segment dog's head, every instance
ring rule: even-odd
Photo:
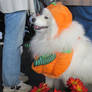
[[[34,24],[34,27],[37,32],[45,32],[49,31],[49,35],[50,33],[52,38],[53,37],[56,36],[54,35],[59,36],[60,35],[62,31],[68,27],[69,27],[69,26],[72,22],[72,15],[68,8],[61,4],[62,3],[58,3],[55,5],[52,4],[47,7],[48,8],[43,9],[42,15],[38,16],[36,16],[36,17],[32,19],[32,23]]]
[[[43,14],[32,18],[32,22],[34,25],[34,29],[37,31],[41,31],[43,29],[47,29],[48,27],[49,16],[47,16]]]
[[[58,28],[56,22],[51,13],[49,10],[50,9],[44,8],[41,15],[34,17],[31,19],[32,24],[34,24],[34,28],[37,34],[38,33],[48,33],[51,37],[52,36],[55,34],[56,34]],[[51,34],[51,35],[50,35],[50,34]]]

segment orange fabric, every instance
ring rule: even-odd
[[[32,69],[38,73],[42,74],[49,77],[56,78],[60,76],[62,73],[63,75],[63,71],[64,73],[69,66],[70,65],[73,53],[73,51],[70,53],[56,53],[56,57],[55,60],[54,60],[50,63],[46,65],[35,66],[35,68],[33,64],[32,65]]]
[[[47,7],[50,11],[52,15],[56,21],[58,28],[57,35],[56,33],[55,37],[58,37],[65,28],[69,27],[69,26],[72,22],[72,15],[68,8],[60,3],[58,3],[55,5],[52,4]]]

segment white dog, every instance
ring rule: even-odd
[[[69,67],[69,68],[56,80],[61,79],[65,82],[64,83],[68,80],[68,78],[72,76],[72,77],[76,78],[76,77],[81,79],[84,83],[92,83],[92,72],[91,74],[92,66],[92,44],[90,40],[85,36],[85,33],[83,27],[78,22],[74,21],[72,21],[72,23],[68,28],[64,29],[64,30],[61,35],[57,38],[53,39],[53,38],[56,33],[58,28],[54,18],[53,17],[50,11],[46,8],[43,11],[42,15],[38,16],[37,17],[32,19],[33,23],[34,23],[34,27],[36,31],[36,35],[33,38],[31,42],[31,49],[33,53],[34,56],[41,56],[47,54],[53,53],[56,52],[61,52],[65,50],[68,50],[73,49],[74,51],[74,55],[73,55],[71,63]],[[47,82],[49,86],[52,86],[53,84],[54,79],[50,78],[51,79],[47,78]]]

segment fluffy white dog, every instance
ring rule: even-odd
[[[56,80],[61,79],[64,81],[64,84],[68,78],[72,76],[72,77],[76,78],[76,77],[81,79],[84,83],[92,83],[92,72],[91,74],[92,66],[92,44],[90,40],[85,36],[84,27],[83,29],[82,25],[75,21],[72,21],[71,25],[67,28],[63,30],[63,31],[59,37],[55,38],[54,37],[57,32],[58,27],[55,20],[52,15],[50,11],[46,8],[43,11],[42,15],[38,16],[37,17],[32,19],[33,23],[34,23],[34,27],[36,31],[36,35],[33,38],[31,42],[31,49],[33,53],[34,56],[41,56],[43,55],[52,53],[57,52],[61,52],[66,51],[72,49],[74,50],[74,52],[71,63],[69,67],[69,68]],[[50,78],[51,79],[47,78],[46,81],[50,87],[51,85],[52,87],[54,79]]]

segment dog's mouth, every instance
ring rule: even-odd
[[[34,29],[37,30],[39,30],[44,29],[49,27],[47,26],[42,26],[34,25]]]

